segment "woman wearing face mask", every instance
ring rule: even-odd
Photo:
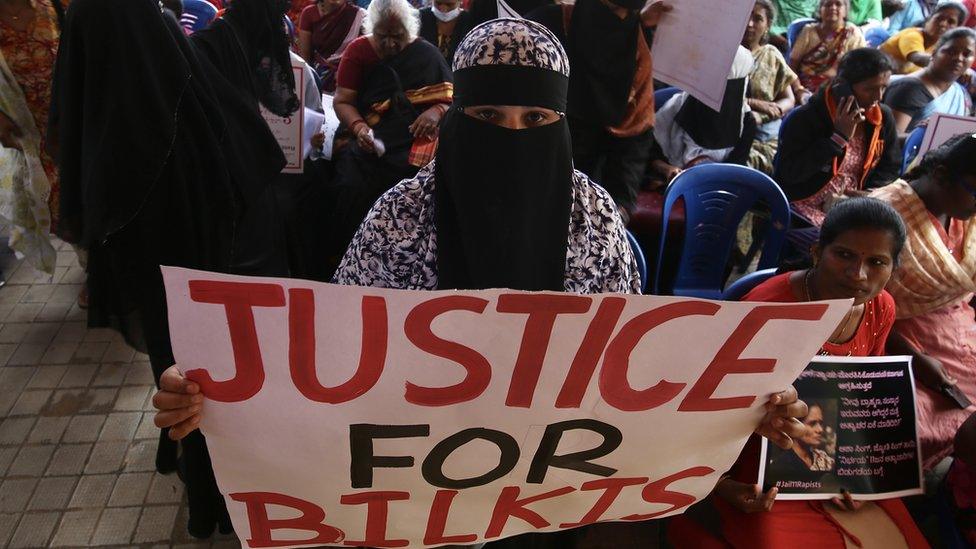
[[[968,28],[956,28],[942,35],[934,51],[932,61],[925,69],[895,81],[885,93],[884,102],[892,109],[899,134],[904,135],[909,133],[923,121],[936,113],[968,117],[973,111],[972,99],[965,87],[957,81],[966,72],[976,59],[976,31]]]
[[[437,46],[449,63],[453,60],[453,56],[457,46],[471,27],[470,14],[462,9],[460,0],[435,0],[430,6],[420,10],[420,36],[432,44]]]
[[[535,22],[500,19],[477,26],[462,43],[455,56],[454,71],[457,86],[453,106],[444,119],[436,161],[422,169],[415,178],[400,183],[378,201],[364,221],[336,273],[336,283],[414,289],[479,288],[503,287],[530,290],[563,290],[581,293],[617,292],[637,294],[640,283],[620,217],[607,193],[573,168],[570,139],[565,115],[569,67],[565,53],[551,33]]]
[[[558,41],[544,26],[528,20],[498,19],[475,27],[460,44],[454,63],[457,95],[441,131],[444,139],[434,162],[385,193],[373,206],[348,249],[334,281],[341,284],[417,290],[503,288],[591,293],[639,293],[640,281],[621,219],[609,194],[573,167],[568,126],[563,115],[567,100],[569,61]],[[179,438],[196,429],[200,419],[200,407],[193,400],[200,386],[184,379],[175,365],[165,374],[155,399],[157,425],[172,426],[171,436]],[[771,397],[768,414],[758,431],[784,447],[804,432],[802,425],[790,418],[806,414],[792,389]],[[524,536],[494,543],[516,548],[571,547],[575,538],[590,528],[548,534]],[[601,538],[608,547],[647,547],[648,539],[626,546],[616,538],[632,533],[626,524],[595,525],[613,532]]]
[[[885,290],[906,240],[906,228],[897,212],[884,202],[872,198],[860,197],[839,202],[828,214],[813,250],[814,267],[775,276],[754,289],[742,300],[764,302],[803,302],[833,299],[854,299],[853,307],[822,348],[820,354],[828,356],[883,356],[886,351],[886,341],[895,319],[895,303]],[[669,538],[676,547],[741,548],[813,547],[843,549],[852,545],[858,547],[920,548],[928,546],[899,498],[868,503],[855,501],[844,491],[828,505],[821,501],[774,501],[778,491],[774,487],[764,494],[757,482],[760,448],[758,437],[753,436],[727,478],[717,484],[712,500],[721,518],[721,540],[707,532],[689,516],[678,517],[669,527]],[[815,437],[800,443],[798,458],[808,470],[814,466],[823,467],[827,464],[812,455],[805,459],[799,455],[816,441]]]
[[[890,56],[895,61],[895,74],[911,74],[929,65],[940,37],[950,29],[960,26],[968,17],[968,10],[959,2],[949,1],[940,3],[936,9],[926,20],[922,28],[913,27],[902,30],[882,44],[879,49]]]
[[[439,124],[453,97],[453,86],[450,68],[437,48],[419,37],[419,16],[406,0],[374,0],[368,8],[365,26],[367,35],[354,40],[346,49],[339,66],[334,107],[339,120],[355,140],[351,145],[337,152],[334,158],[335,170],[332,223],[325,255],[333,268],[370,207],[376,199],[401,179],[413,177],[419,168],[430,162],[436,150]],[[330,275],[327,271],[317,277]]]

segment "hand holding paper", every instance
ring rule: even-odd
[[[549,531],[609,520],[646,520],[678,513],[710,493],[765,415],[770,429],[790,438],[796,433],[776,423],[802,408],[793,390],[768,396],[790,383],[850,308],[848,302],[757,304],[652,296],[590,295],[502,290],[436,292],[341,286],[290,279],[252,278],[164,268],[174,355],[205,397],[205,415],[195,409],[193,387],[175,371],[167,372],[163,391],[153,401],[161,409],[157,424],[175,426],[174,437],[187,433],[199,421],[236,531],[247,546],[382,545],[392,538],[415,547],[487,541],[531,531]],[[384,495],[385,524],[366,527],[366,515],[377,494]],[[564,311],[549,318],[544,337],[525,337],[539,328],[532,311]],[[265,519],[269,514],[299,517],[291,528]]]

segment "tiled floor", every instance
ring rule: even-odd
[[[86,328],[85,314],[75,302],[85,276],[69,246],[61,243],[54,278],[19,263],[8,251],[0,254],[0,265],[6,285],[0,289],[0,547],[124,546],[159,547],[240,547],[235,537],[223,537],[201,544],[185,534],[186,512],[183,489],[175,474],[163,476],[153,471],[157,432],[152,423],[151,397],[153,386],[148,358],[128,347],[114,331]]]

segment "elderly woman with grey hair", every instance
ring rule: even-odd
[[[453,98],[453,80],[451,70],[438,48],[418,37],[420,23],[418,13],[406,0],[374,0],[369,6],[364,24],[366,34],[350,43],[340,61],[334,107],[339,120],[352,138],[349,146],[334,153],[335,175],[329,202],[333,208],[324,256],[334,267],[369,208],[377,198],[401,179],[413,177],[419,168],[427,164],[436,152],[438,127]]]

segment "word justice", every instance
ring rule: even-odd
[[[607,296],[596,298],[571,294],[511,294],[500,294],[495,305],[496,312],[525,316],[525,324],[505,403],[509,407],[530,409],[557,316],[588,313],[596,303],[596,311],[581,340],[555,402],[556,408],[579,408],[602,357],[597,383],[603,401],[620,411],[643,411],[662,406],[679,396],[689,383],[664,380],[646,389],[634,389],[627,379],[631,353],[646,334],[669,321],[688,316],[714,316],[722,307],[721,303],[691,300],[671,303],[622,319],[626,298]],[[294,288],[286,290],[278,284],[191,280],[188,285],[193,302],[224,305],[235,364],[235,376],[218,382],[204,369],[189,370],[186,377],[199,383],[205,396],[219,402],[236,402],[250,399],[262,389],[265,375],[254,319],[254,307],[288,307],[289,367],[292,381],[300,393],[314,402],[337,404],[347,402],[366,394],[379,380],[386,364],[390,322],[384,297],[363,295],[361,303],[362,337],[359,365],[350,379],[332,388],[321,385],[315,370],[315,303],[312,289]],[[489,387],[493,366],[473,348],[435,336],[430,325],[440,315],[457,310],[482,315],[491,301],[463,294],[435,297],[415,305],[406,316],[402,328],[407,339],[420,351],[454,362],[467,372],[462,382],[447,387],[427,387],[406,382],[405,401],[420,406],[446,406],[473,400]],[[828,309],[824,303],[757,305],[738,324],[681,401],[678,411],[707,412],[750,407],[758,395],[712,398],[715,391],[726,375],[772,373],[777,363],[774,358],[740,358],[743,351],[768,322],[780,320],[818,321]]]

